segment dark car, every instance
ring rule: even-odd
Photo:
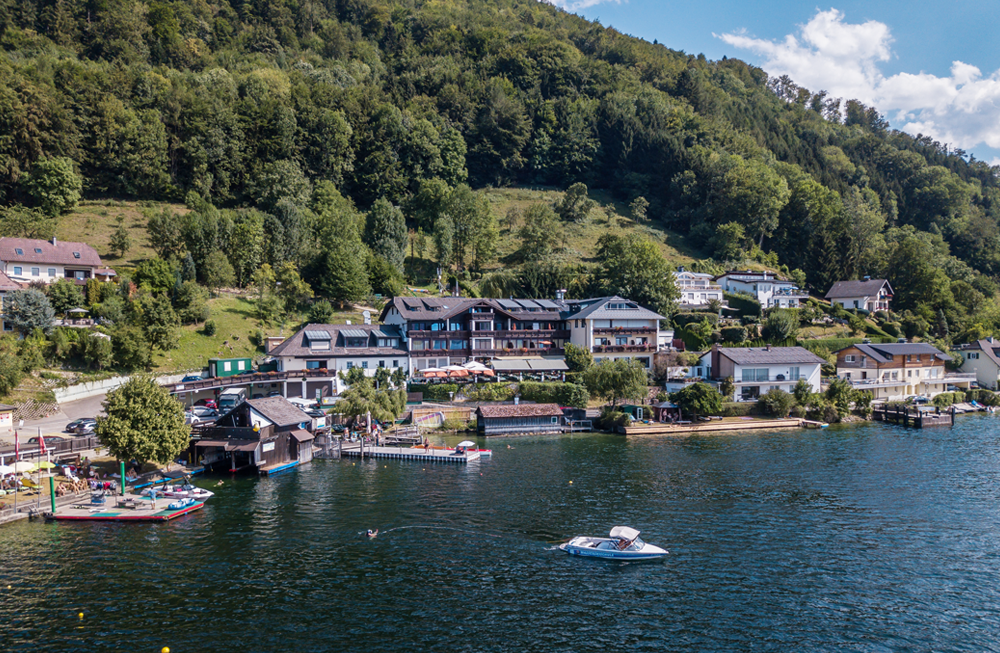
[[[217,403],[215,399],[201,399],[195,402],[195,406],[201,406],[213,409],[218,409]]]
[[[314,418],[321,418],[327,415],[324,411],[316,409],[310,409],[303,411],[308,415]]]
[[[267,394],[267,397],[278,397],[283,396],[281,392],[279,391],[272,391]]]
[[[195,375],[184,376],[181,382],[184,383],[202,381],[203,377]]]
[[[91,427],[96,424],[96,420],[93,418],[82,418],[73,421],[67,424],[65,428],[65,432],[76,433],[81,426],[90,425]]]
[[[264,398],[264,395],[260,393],[255,393],[252,395],[252,399],[257,399]]]
[[[83,436],[90,435],[94,434],[96,425],[96,421],[92,420],[90,421],[86,421],[78,426],[76,428],[74,432],[77,436]]]

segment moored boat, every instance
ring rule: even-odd
[[[669,554],[667,550],[645,542],[639,537],[640,531],[625,526],[616,526],[611,530],[609,538],[599,538],[583,536],[578,536],[563,544],[558,548],[572,555],[621,560],[650,560],[664,557]]]
[[[188,482],[181,483],[172,483],[156,488],[147,488],[141,492],[142,496],[151,496],[154,491],[156,496],[164,498],[191,499],[195,499],[199,501],[203,501],[214,496],[213,492],[193,485]]]

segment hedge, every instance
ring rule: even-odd
[[[519,392],[523,400],[539,403],[555,403],[561,406],[569,406],[577,408],[586,408],[590,395],[584,386],[572,383],[554,382],[532,382],[526,381],[519,384]]]
[[[762,310],[760,302],[751,297],[739,294],[724,293],[724,297],[727,301],[730,308],[737,309],[740,316],[761,316]]]
[[[714,326],[718,324],[719,320],[719,316],[715,313],[705,312],[697,313],[679,313],[674,316],[673,323],[675,327],[681,327],[693,323],[697,324],[702,322],[708,320],[710,324]]]
[[[721,417],[740,417],[758,414],[756,402],[724,402],[722,406]]]
[[[483,383],[477,388],[470,386],[466,386],[464,394],[467,399],[471,401],[488,402],[495,402],[510,401],[516,393],[517,387],[506,383]]]
[[[454,383],[430,384],[415,384],[411,383],[408,387],[408,392],[414,393],[419,392],[423,394],[424,401],[433,401],[438,402],[445,401],[449,401],[451,397],[449,393],[457,394],[459,389],[458,385]]]

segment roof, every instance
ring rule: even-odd
[[[719,348],[720,355],[725,356],[738,365],[769,364],[789,364],[796,363],[821,364],[827,361],[802,347],[761,347],[759,348]]]
[[[997,343],[992,339],[979,339],[972,348],[976,346],[995,364],[1000,368],[1000,357],[998,357],[998,351],[1000,347],[997,347]],[[4,406],[0,405],[0,410],[4,410]]]
[[[0,261],[9,262],[59,264],[64,265],[101,267],[102,263],[97,251],[92,247],[84,243],[40,240],[21,238],[14,238],[2,237],[0,241]]]
[[[11,411],[16,409],[16,407],[12,405],[2,404],[0,404],[0,411],[6,411],[11,410]]]
[[[888,285],[888,281],[884,279],[873,279],[869,280],[849,281],[837,281],[830,290],[826,293],[825,298],[829,299],[834,298],[865,297],[874,296],[878,294],[884,286]],[[890,294],[892,291],[891,285],[889,286]]]
[[[477,409],[477,415],[486,418],[531,417],[539,417],[562,416],[562,411],[557,404],[501,404],[503,405],[481,406]]]
[[[317,329],[305,329],[304,332],[306,338],[311,341],[327,341],[333,339],[328,331]]]
[[[395,297],[384,306],[380,319],[384,321],[389,311],[395,308],[405,320],[429,320],[438,321],[448,319],[457,315],[470,312],[473,307],[480,307],[501,312],[515,318],[549,320],[562,320],[562,313],[568,311],[567,301],[507,299],[448,297]]]
[[[645,308],[630,300],[617,296],[612,296],[572,303],[578,305],[586,303],[585,307],[578,311],[569,313],[566,319],[652,319],[663,320],[667,318]],[[613,309],[607,308],[609,303],[622,303],[630,304],[629,308],[623,309]]]
[[[246,400],[245,404],[279,427],[288,426],[305,422],[310,423],[312,418],[306,413],[283,397],[268,397]]]
[[[783,282],[788,282],[789,280],[774,273],[769,271],[737,270],[731,270],[715,277],[716,280],[726,277],[745,277],[749,280],[753,280]]]
[[[310,441],[315,439],[314,435],[303,429],[297,429],[290,431],[290,435],[297,441],[301,443],[302,442]]]
[[[396,326],[308,324],[269,352],[270,356],[323,358],[333,356],[406,356],[405,340]],[[347,347],[342,336],[356,338],[373,337],[367,343],[366,347]],[[376,339],[380,337],[397,338],[399,343],[394,347],[379,347]],[[307,346],[307,341],[330,341],[330,349],[315,350]],[[319,337],[310,337],[311,333],[315,334],[322,333],[327,335]]]
[[[940,360],[945,361],[951,360],[949,356],[927,343],[890,343],[888,344],[857,344],[852,346],[878,362],[890,362],[896,355],[916,355],[929,354]],[[840,349],[837,353],[849,348]]]
[[[568,371],[568,367],[563,358],[506,358],[504,359],[493,359],[491,362],[494,370],[499,371]]]
[[[13,281],[4,273],[0,270],[0,291],[12,291],[20,289],[21,287],[19,284]]]

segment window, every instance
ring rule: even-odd
[[[398,368],[399,366],[399,361],[394,359],[392,362],[392,367],[394,368]]]
[[[36,277],[40,276],[40,268],[34,267],[31,270],[31,274]]]
[[[311,361],[306,361],[306,369],[308,370],[317,369],[321,369],[326,367],[326,361],[313,360]]]
[[[23,253],[24,253],[22,248],[15,248],[15,251],[17,255],[23,255]]]
[[[37,248],[34,248],[34,252],[37,254],[41,254],[43,249],[35,247]]]
[[[353,369],[353,365],[354,366],[352,361],[347,361],[346,365],[346,369],[349,369],[347,370]]]
[[[460,323],[457,323],[453,322],[449,324],[449,330],[452,331],[459,331],[463,330],[463,325]]]
[[[87,272],[78,270],[79,271],[75,271],[75,278],[79,280],[82,280],[86,278],[86,273]]]
[[[312,341],[312,339],[309,343],[309,348],[316,350],[329,350],[331,347],[331,341],[327,340],[318,340]]]
[[[385,361],[383,360],[379,360],[378,363],[378,367],[380,368],[384,368],[385,366]]]
[[[361,363],[362,369],[368,369],[368,361],[362,361],[362,365]]]
[[[552,417],[551,418],[551,423],[554,424],[558,424],[559,422],[559,418],[554,416]]]
[[[237,362],[237,369],[240,370],[245,370],[245,362],[244,360],[240,360],[238,361]]]
[[[793,380],[793,381],[797,380],[801,378],[800,367],[790,367],[789,374],[789,380]]]
[[[907,355],[907,359],[906,357],[907,362],[912,362],[912,355]]]
[[[855,362],[855,356],[853,355],[845,355],[845,359],[844,359],[846,363],[851,363]]]
[[[22,273],[22,267],[18,266],[14,266],[13,270],[14,275],[21,275]]]
[[[223,371],[232,371],[232,363],[229,361],[225,361],[223,364]]]
[[[854,300],[854,308],[859,308],[859,302],[858,300]]]
[[[74,258],[78,259],[82,257],[81,256],[80,252],[73,252],[73,254]]]
[[[767,381],[769,377],[769,370],[766,368],[761,368],[759,369],[744,369],[741,371],[742,377],[742,381],[746,382],[763,381]]]
[[[451,340],[448,347],[452,350],[456,350],[465,349],[467,346],[466,341],[462,340]]]
[[[627,345],[628,343],[628,338],[627,336],[623,337],[620,336],[616,337],[616,345]]]
[[[442,340],[434,340],[433,343],[433,350],[442,350],[446,349],[446,341]]]
[[[412,351],[424,351],[427,347],[425,341],[419,340],[413,340],[412,343]]]
[[[47,271],[49,277],[55,277],[56,275],[56,269],[54,268],[49,268]]]

